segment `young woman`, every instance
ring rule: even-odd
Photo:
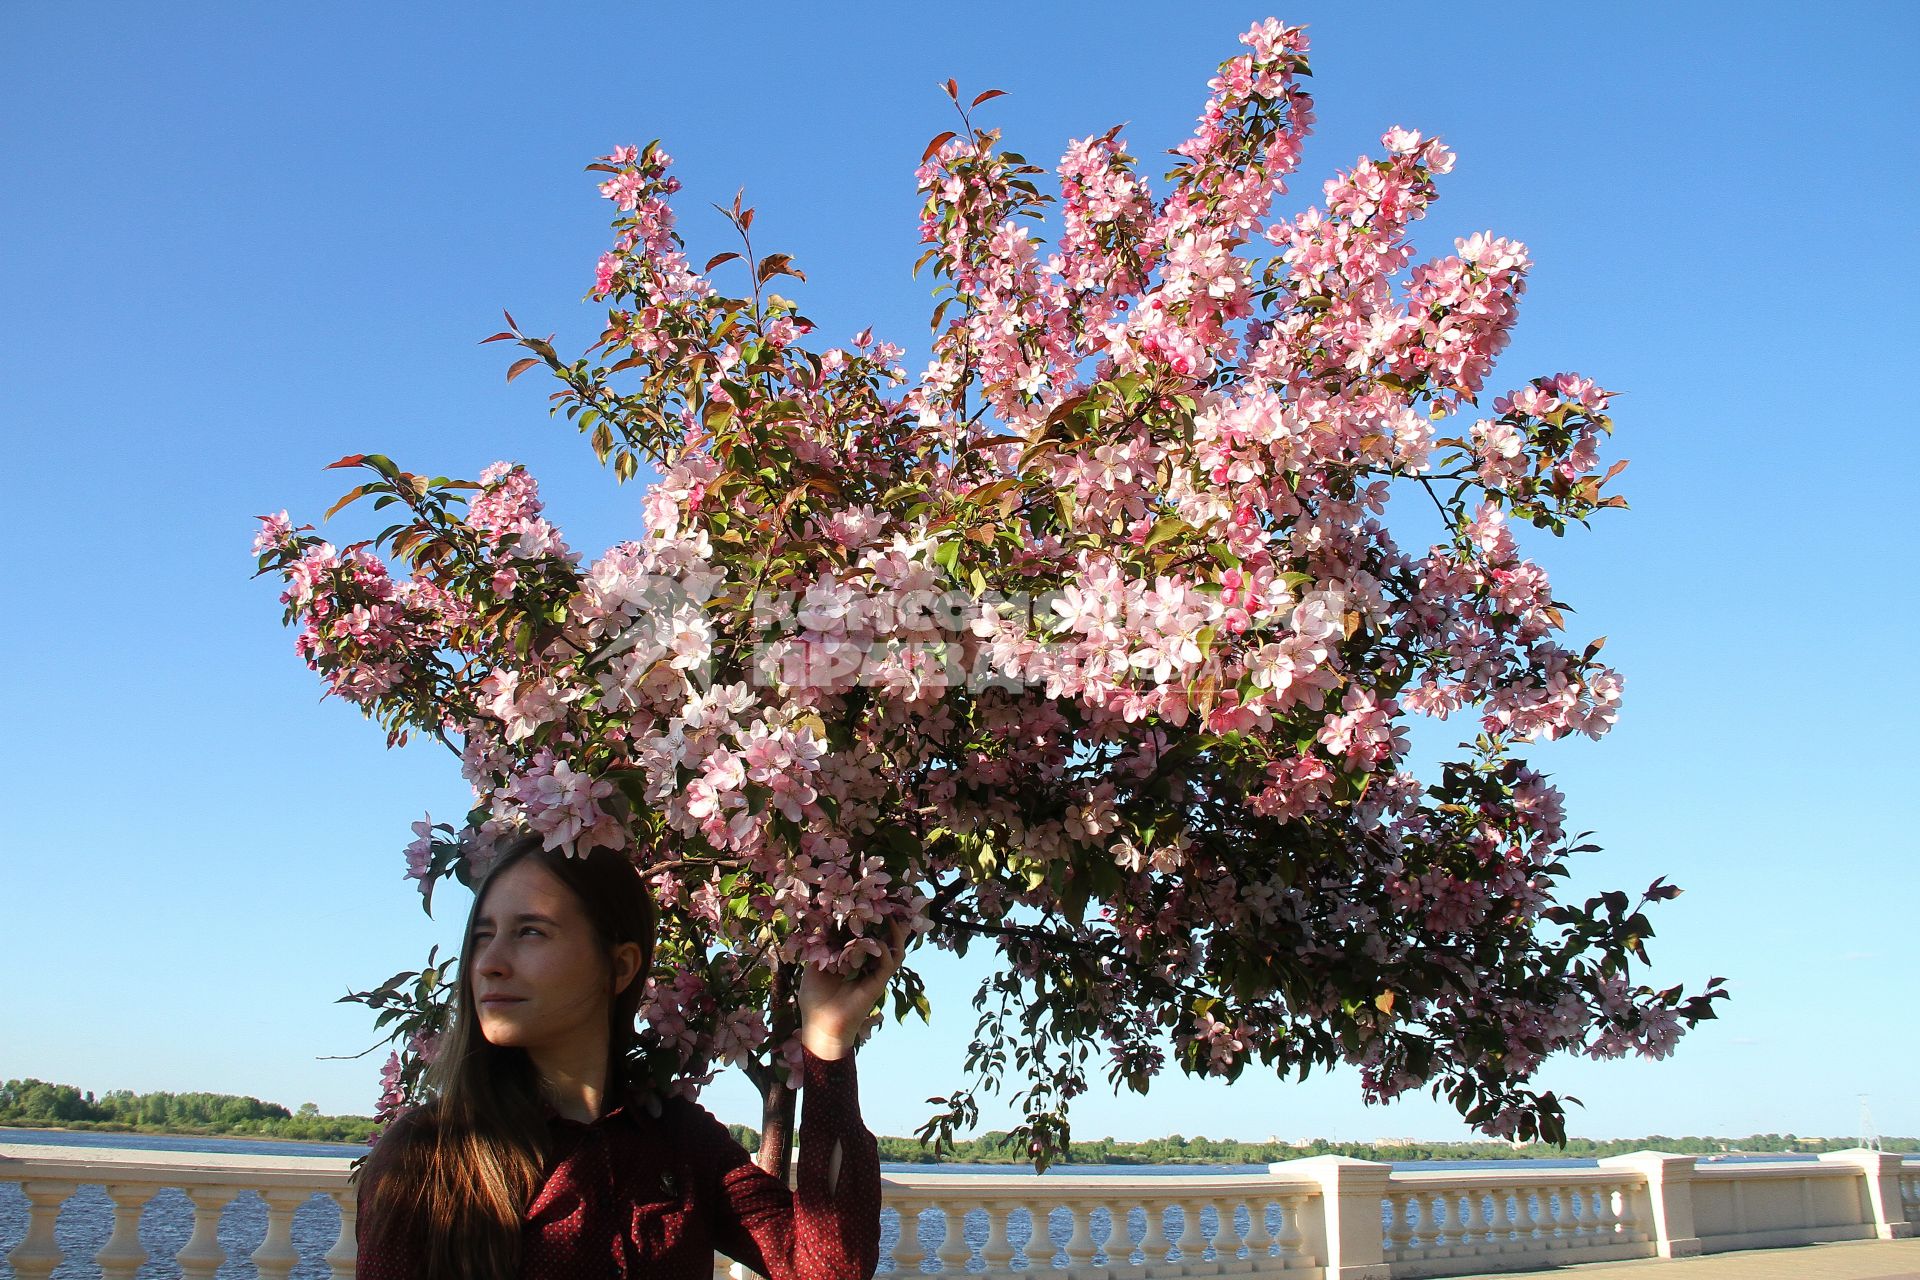
[[[656,917],[645,883],[626,856],[600,851],[576,859],[544,850],[535,837],[507,848],[476,890],[451,1026],[429,1072],[436,1098],[397,1117],[364,1163],[357,1181],[358,1280],[588,1280],[645,1275],[651,1280],[712,1280],[716,1250],[775,1280],[870,1280],[878,1260],[880,1194],[877,1144],[859,1116],[853,1045],[901,957],[904,935],[897,932],[877,967],[850,981],[808,971],[799,992],[804,1067],[797,1189],[760,1170],[720,1122],[694,1101],[655,1099],[623,1078],[653,944]]]

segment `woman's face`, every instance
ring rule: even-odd
[[[614,977],[608,953],[601,948],[577,895],[551,872],[532,859],[520,860],[489,882],[468,947],[468,979],[482,1033],[490,1043],[536,1052],[588,1046],[605,1038]]]

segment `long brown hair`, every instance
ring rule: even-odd
[[[543,1179],[549,1150],[538,1077],[525,1050],[491,1045],[481,1031],[472,994],[470,966],[462,958],[451,1021],[426,1076],[432,1099],[397,1118],[361,1168],[359,1239],[394,1238],[405,1256],[419,1256],[425,1280],[511,1280],[518,1272],[524,1216]],[[577,896],[603,950],[638,943],[642,960],[634,978],[610,1001],[608,1095],[620,1089],[637,1036],[635,1024],[654,949],[657,913],[644,880],[626,855],[603,849],[576,857],[546,850],[536,834],[506,845],[477,887],[462,942],[466,956],[490,885],[510,866],[529,859],[548,869]]]

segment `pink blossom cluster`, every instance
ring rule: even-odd
[[[1565,842],[1563,797],[1511,747],[1610,729],[1622,698],[1619,674],[1560,639],[1566,622],[1544,567],[1522,555],[1513,522],[1554,529],[1610,504],[1597,471],[1611,393],[1573,373],[1531,380],[1467,423],[1515,324],[1531,260],[1522,244],[1483,232],[1422,263],[1408,237],[1456,160],[1440,141],[1397,125],[1303,210],[1275,214],[1314,119],[1303,30],[1267,20],[1220,69],[1163,195],[1139,175],[1118,129],[1069,145],[1054,200],[993,130],[971,125],[933,146],[918,172],[926,257],[943,292],[928,366],[911,379],[872,332],[817,354],[797,304],[760,286],[795,271],[782,254],[753,258],[750,211],[732,210],[755,296],[728,297],[691,264],[674,222],[668,156],[622,146],[594,165],[619,216],[592,293],[611,307],[599,365],[573,364],[512,331],[564,384],[556,399],[623,479],[652,458],[641,534],[584,563],[547,518],[531,475],[505,462],[485,470],[463,513],[382,472],[414,520],[392,546],[414,571],[399,582],[366,546],[342,552],[270,516],[255,551],[284,577],[303,657],[356,703],[454,745],[476,801],[449,857],[424,823],[406,860],[424,890],[440,867],[469,880],[503,836],[529,830],[568,853],[619,852],[651,870],[673,973],[656,974],[645,1009],[648,1052],[691,1090],[725,1062],[790,1063],[798,1048],[764,1006],[776,966],[855,970],[897,923],[956,950],[983,938],[1002,951],[1004,992],[1067,1050],[1042,1093],[1080,1092],[1087,1046],[1105,1044],[1111,1078],[1145,1088],[1172,1046],[1190,1071],[1357,1063],[1370,1098],[1452,1079],[1480,1125],[1525,1127],[1554,1111],[1524,1086],[1543,1055],[1565,1049],[1661,1053],[1710,1006],[1616,982],[1626,935],[1580,935],[1604,960],[1582,967],[1539,940],[1547,924],[1585,928],[1552,897]],[[1407,717],[1468,714],[1479,738],[1431,784],[1412,774]],[[927,601],[957,591],[977,605],[945,618]]]

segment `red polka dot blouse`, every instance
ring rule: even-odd
[[[773,1280],[871,1280],[878,1262],[881,1196],[877,1143],[860,1117],[853,1055],[828,1062],[805,1054],[797,1184],[792,1190],[754,1164],[750,1155],[709,1111],[689,1099],[650,1101],[631,1092],[591,1124],[548,1113],[552,1150],[548,1171],[527,1212],[520,1275],[524,1280],[594,1280],[646,1276],[650,1280],[713,1280],[716,1250]],[[423,1272],[418,1242],[395,1238],[363,1215],[357,1219],[357,1280],[416,1280]]]

